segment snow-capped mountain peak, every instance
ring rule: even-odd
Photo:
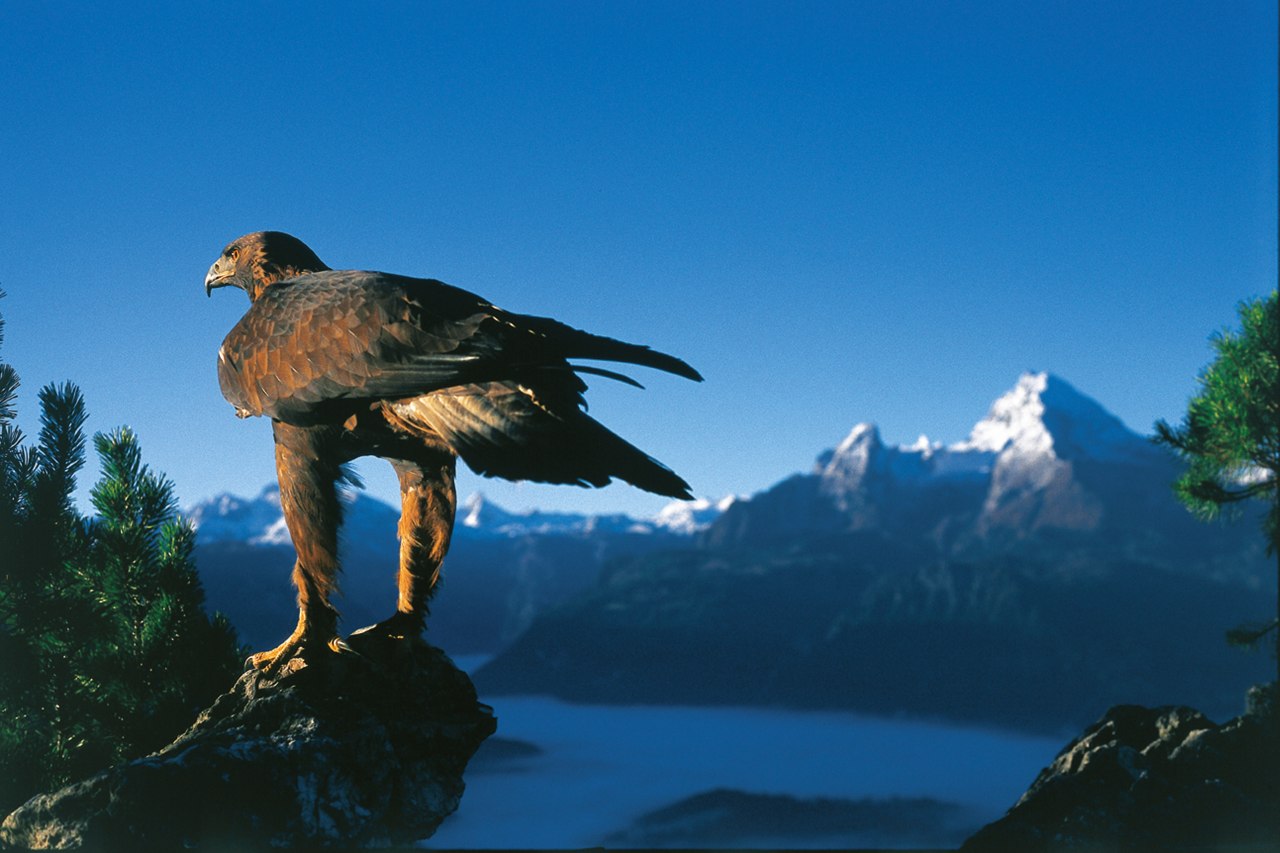
[[[837,455],[859,452],[859,450],[880,442],[879,430],[875,423],[867,422],[862,422],[855,425],[849,434],[838,446],[836,451]]]
[[[1133,454],[1144,442],[1095,402],[1050,373],[1023,373],[1013,388],[998,398],[964,441],[945,446],[922,435],[912,444],[886,448],[874,423],[858,423],[837,447],[819,456],[816,471],[828,493],[841,494],[864,487],[869,474],[879,471],[901,481],[936,480],[989,475],[999,459],[1022,466],[1037,460],[1047,463],[1085,452],[1099,459]]]
[[[949,448],[952,452],[977,451],[1007,455],[1040,456],[1068,459],[1083,452],[1094,458],[1107,459],[1130,456],[1145,449],[1147,443],[1094,400],[1082,394],[1067,382],[1050,373],[1023,373],[1014,387],[995,401],[987,415],[975,425],[968,439]]]
[[[483,493],[475,492],[465,499],[458,511],[455,526],[460,526],[474,530],[499,529],[519,518],[489,501]]]
[[[224,493],[190,507],[183,513],[198,531],[202,542],[241,541],[257,544],[289,544],[290,540],[284,522],[278,485],[268,484],[252,499]]]
[[[1025,531],[1042,526],[1081,529],[1097,527],[1105,511],[1101,493],[1112,494],[1109,477],[1131,478],[1133,471],[1166,471],[1165,455],[1094,401],[1052,374],[1040,372],[1022,374],[1012,389],[999,397],[965,440],[946,446],[922,436],[910,445],[884,445],[874,424],[860,423],[835,447],[819,455],[812,473],[788,479],[730,510],[725,521],[712,527],[709,541],[744,541],[755,535],[764,541],[786,530],[877,528],[909,517],[912,524],[927,524],[949,536],[966,527],[978,538],[997,528]],[[1113,475],[1115,469],[1131,473]]]
[[[833,450],[819,457],[818,464],[818,472],[824,480],[843,481],[860,480],[866,473],[872,463],[872,459],[883,446],[877,426],[872,422],[857,423],[843,441]]]
[[[1048,373],[1024,373],[1013,388],[995,401],[986,416],[975,425],[968,439],[950,447],[955,452],[978,451],[999,453],[1012,446],[1024,452],[1051,452],[1053,443],[1044,423],[1045,406],[1042,397],[1049,383]]]
[[[268,484],[252,499],[224,493],[189,507],[182,513],[195,526],[202,544],[221,542],[243,542],[251,545],[290,546],[292,542],[282,509],[278,484]],[[371,530],[377,533],[384,528],[395,531],[393,520],[396,510],[353,489],[341,489],[338,495],[346,508],[343,535],[365,535]]]

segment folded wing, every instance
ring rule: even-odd
[[[585,414],[576,404],[567,406],[559,388],[547,393],[511,382],[494,382],[454,388],[388,404],[394,416],[413,427],[440,436],[476,473],[508,479],[601,487],[616,477],[648,491],[677,498],[692,499],[686,481]]]
[[[267,416],[302,425],[320,422],[354,403],[404,399],[459,386],[502,381],[544,386],[562,402],[567,394],[580,404],[583,386],[567,358],[581,358],[633,363],[700,380],[698,373],[679,359],[651,349],[584,332],[553,320],[504,312],[477,296],[437,281],[370,272],[324,270],[269,287],[226,338],[219,355],[219,379],[225,397],[243,413]],[[582,367],[583,371],[623,378],[608,371]]]
[[[571,357],[629,362],[700,380],[697,370],[665,353],[585,332],[551,319],[507,313],[473,294],[444,283],[389,274],[328,270],[283,282],[267,289],[226,338],[219,353],[218,375],[224,396],[245,415],[264,415],[304,426],[332,418],[336,410],[366,401],[397,400],[441,389],[502,380],[537,383],[553,374],[569,374],[563,379],[579,392],[584,388],[572,373]],[[583,367],[584,371],[625,379],[611,372]]]

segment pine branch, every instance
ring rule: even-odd
[[[20,381],[16,370],[9,364],[0,363],[0,422],[7,422],[16,417],[16,399],[18,390],[20,386]]]
[[[42,388],[38,395],[41,407],[41,426],[36,449],[39,465],[35,495],[50,515],[70,515],[76,475],[83,466],[85,442],[83,428],[87,416],[82,395],[76,386],[67,383],[60,387],[52,385]]]

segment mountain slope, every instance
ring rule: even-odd
[[[1235,710],[1241,686],[1265,677],[1270,667],[1263,656],[1242,654],[1223,643],[1223,630],[1241,618],[1265,612],[1265,603],[1243,588],[1129,563],[1104,564],[1090,577],[1062,579],[1049,566],[1016,561],[942,564],[869,533],[854,533],[810,553],[732,554],[711,551],[671,553],[628,561],[587,593],[544,614],[515,642],[475,676],[482,694],[548,693],[578,702],[776,705],[935,717],[1053,733],[1074,726],[1118,702],[1160,703],[1191,695],[1216,714]]]
[[[1081,725],[1118,701],[1154,704],[1191,701],[1213,712],[1231,712],[1245,685],[1267,675],[1267,660],[1226,647],[1222,633],[1242,620],[1266,618],[1270,569],[1253,528],[1200,525],[1178,506],[1168,487],[1178,469],[1171,459],[1063,381],[1044,374],[1026,374],[962,442],[946,447],[923,440],[909,447],[887,447],[872,424],[860,424],[809,473],[796,475],[749,499],[735,502],[700,535],[697,550],[651,554],[611,566],[592,589],[539,617],[520,638],[475,676],[489,693],[548,692],[580,701],[777,704],[944,717],[1041,730]]]
[[[1076,564],[1118,556],[1142,560],[1165,568],[1259,586],[1271,581],[1252,536],[1244,540],[1236,528],[1200,524],[1176,502],[1169,486],[1180,470],[1175,458],[1128,429],[1100,405],[1052,374],[1023,374],[1013,389],[998,399],[965,441],[943,447],[923,438],[910,447],[887,447],[872,424],[860,424],[833,450],[823,453],[810,473],[796,475],[750,499],[737,501],[701,535],[702,545],[715,548],[788,546],[820,536],[860,530],[878,530],[898,538],[929,541],[943,557],[973,559],[1010,552],[1034,556],[1043,548],[1053,549],[1056,563],[1071,558]]]

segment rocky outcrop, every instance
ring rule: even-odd
[[[1245,714],[1220,726],[1188,707],[1117,706],[1065,748],[1004,817],[981,830],[963,844],[963,851],[1114,849],[1133,850],[1273,850],[1280,842],[1280,721],[1274,710],[1275,687],[1253,688]]]
[[[310,666],[296,658],[279,677],[249,671],[170,746],[152,755],[121,765],[56,792],[36,797],[8,816],[0,827],[0,843],[25,848],[137,849],[141,847],[238,849],[247,846],[383,846],[425,838],[457,807],[464,788],[462,774],[471,756],[496,726],[491,709],[478,703],[470,680],[438,650],[421,643],[353,637],[356,654],[327,657]]]

